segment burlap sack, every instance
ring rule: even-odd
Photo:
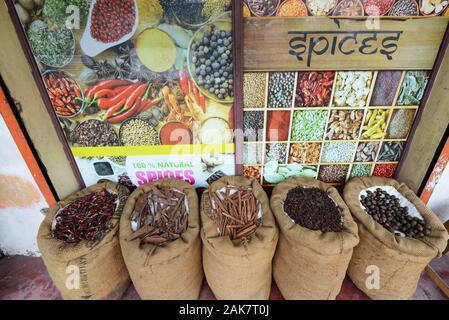
[[[309,300],[314,299],[334,299],[340,291],[353,250],[358,242],[357,227],[350,214],[349,210],[336,189],[323,182],[307,178],[291,178],[279,184],[274,188],[271,199],[271,207],[280,230],[280,235],[273,263],[273,273],[275,281],[285,299]],[[284,211],[284,202],[289,191],[297,186],[315,187],[327,192],[332,199],[337,203],[342,212],[344,225],[347,230],[340,232],[323,232],[306,228],[295,223]]]
[[[141,299],[176,300],[190,300],[197,299],[202,285],[203,275],[201,260],[201,241],[199,237],[200,226],[199,222],[198,197],[196,192],[190,184],[178,179],[162,179],[151,183],[151,185],[177,188],[185,193],[188,200],[189,211],[188,222],[188,228],[179,239],[168,243],[163,246],[156,246],[152,244],[145,244],[141,246],[139,239],[128,241],[128,236],[133,232],[131,228],[130,219],[137,200],[142,194],[150,190],[149,185],[145,185],[138,188],[129,196],[120,223],[120,242],[124,259],[132,281]]]
[[[415,291],[422,271],[432,258],[440,256],[446,246],[448,234],[443,225],[437,217],[405,184],[389,179],[377,177],[365,177],[351,180],[346,186],[343,192],[343,196],[359,228],[360,243],[354,250],[353,256],[348,269],[348,274],[356,286],[370,297],[374,299],[410,299]],[[414,205],[432,229],[430,236],[420,239],[415,239],[407,237],[398,237],[394,235],[374,220],[360,205],[359,197],[362,190],[376,186],[392,186]],[[375,270],[379,271],[379,287],[377,290],[375,281],[371,282]]]
[[[223,177],[211,185],[203,194],[201,201],[201,220],[202,224],[201,237],[203,244],[203,265],[206,278],[209,285],[217,299],[269,299],[272,279],[272,259],[275,251],[278,238],[278,230],[274,218],[270,209],[268,197],[258,182],[252,178],[240,177]],[[262,222],[253,235],[246,239],[232,240],[227,236],[219,236],[216,225],[212,217],[209,192],[214,192],[228,185],[251,187],[256,197],[260,202],[262,207]]]
[[[130,282],[129,276],[121,254],[119,239],[119,219],[129,193],[127,188],[109,181],[105,181],[75,193],[52,206],[38,230],[37,243],[50,276],[64,299],[90,299],[94,300],[105,299],[119,299],[128,287]],[[69,202],[93,192],[100,192],[103,188],[118,193],[119,204],[107,230],[100,241],[94,242],[82,241],[76,244],[68,244],[52,237],[52,221],[59,209],[65,207]],[[75,288],[79,269],[79,289]]]

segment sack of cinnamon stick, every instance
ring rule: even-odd
[[[242,177],[223,177],[211,185],[203,194],[201,201],[201,220],[202,224],[201,237],[203,244],[203,266],[207,282],[217,299],[268,299],[270,294],[272,278],[272,261],[278,239],[278,232],[273,215],[270,209],[269,200],[264,190],[254,178]]]
[[[141,299],[178,300],[197,299],[200,291],[203,279],[203,272],[201,262],[201,241],[199,235],[200,231],[197,193],[191,185],[181,180],[175,179],[162,179],[137,188],[130,196],[125,206],[120,225],[120,242],[124,259],[132,281]]]

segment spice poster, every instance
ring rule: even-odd
[[[430,48],[439,48],[448,23],[447,19],[427,17],[447,14],[448,1],[380,0],[337,0],[333,1],[295,0],[245,0],[243,4],[245,49],[244,53],[243,98],[243,161],[244,175],[256,177],[263,185],[274,185],[292,177],[309,177],[337,185],[342,184],[354,177],[365,176],[394,177],[401,159],[429,80],[438,51],[427,51]],[[416,19],[392,20],[382,16],[420,17]],[[417,28],[428,30],[424,37],[416,36]],[[431,38],[434,44],[428,46],[424,43]],[[425,50],[428,55],[415,55]]]
[[[200,0],[196,1],[168,0],[46,0],[14,4],[37,63],[51,103],[86,185],[94,184],[97,180],[105,178],[131,185],[139,185],[161,178],[180,178],[196,186],[205,186],[224,175],[233,175],[235,170],[233,128],[233,49],[231,1]]]
[[[257,177],[265,185],[276,184],[290,177],[301,176],[315,178],[328,183],[343,183],[353,177],[375,175],[373,176],[393,177],[414,121],[416,113],[428,82],[429,71],[304,71],[302,72],[249,72],[244,74],[244,175]]]

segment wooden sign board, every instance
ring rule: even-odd
[[[404,70],[432,69],[449,21],[449,17],[438,17],[422,19],[393,19],[389,18],[373,19],[366,18],[360,19],[348,19],[308,17],[296,18],[245,18],[244,31],[244,71],[333,70],[383,70],[387,69]]]

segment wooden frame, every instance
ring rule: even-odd
[[[409,141],[405,148],[396,176],[401,182],[405,182],[413,191],[418,192],[423,184],[427,182],[424,180],[449,122],[449,108],[447,108],[447,101],[449,101],[449,93],[446,88],[449,81],[449,26],[448,26],[435,63],[428,87],[421,103],[422,107],[416,117],[415,124],[410,135]]]
[[[243,128],[243,113],[239,110],[243,110],[243,56],[244,52],[242,31],[243,29],[243,8],[240,0],[233,0],[233,31],[234,69],[234,104],[233,108],[234,114],[234,129]],[[235,156],[236,166],[235,171],[236,175],[243,175],[243,130],[234,130],[235,134],[234,138],[235,140]]]

